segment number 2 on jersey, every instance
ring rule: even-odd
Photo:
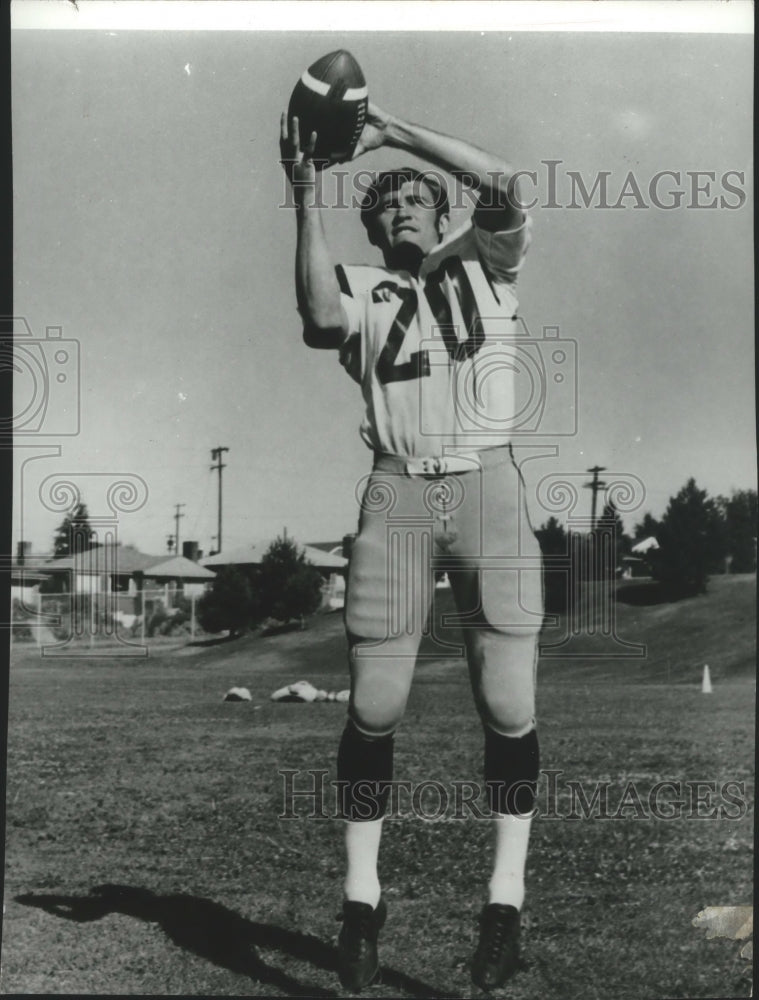
[[[424,293],[429,303],[449,355],[453,361],[461,361],[475,356],[484,342],[484,331],[471,284],[459,257],[448,257],[425,280]],[[394,319],[386,342],[376,362],[376,374],[382,384],[416,379],[430,374],[429,351],[422,350],[412,353],[408,361],[397,364],[397,358],[409,327],[418,309],[417,291],[384,280],[372,290],[373,299],[384,290],[393,291],[401,300],[401,305]],[[442,288],[446,276],[451,280],[468,333],[466,340],[458,341],[450,305]]]

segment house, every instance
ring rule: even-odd
[[[141,588],[140,584],[147,569],[166,561],[166,557],[149,555],[139,552],[133,545],[105,544],[69,556],[48,560],[43,567],[53,579],[52,591],[59,593],[92,594],[99,593],[134,595]]]
[[[298,548],[304,553],[306,560],[318,570],[324,579],[323,591],[324,597],[324,606],[337,609],[343,606],[343,598],[345,587],[345,572],[349,561],[344,556],[313,545],[303,545]],[[258,567],[269,546],[268,543],[249,545],[219,553],[201,560],[201,565],[209,569],[218,569],[232,566],[244,571]],[[343,546],[340,542],[329,545],[333,548]]]
[[[349,561],[353,544],[356,538],[356,533],[350,533],[345,535],[339,540],[324,542],[316,542],[308,543],[307,548],[318,549],[336,555],[340,555]]]
[[[181,591],[185,597],[199,596],[206,590],[208,585],[215,577],[214,572],[183,556],[174,556],[163,562],[149,567],[144,573],[144,583],[145,589],[152,589],[158,586],[168,587],[173,592]]]
[[[52,584],[46,589],[50,592],[107,597],[109,605],[117,612],[137,614],[139,601],[137,595],[142,593],[153,602],[159,601],[172,608],[174,596],[181,592],[189,597],[203,592],[214,576],[213,572],[182,556],[167,557],[144,554],[131,545],[105,544],[67,557],[49,560],[44,565],[44,570],[51,578]]]
[[[651,574],[651,569],[649,563],[644,559],[634,556],[626,555],[621,557],[620,561],[620,565],[617,569],[617,578],[625,580],[639,578],[650,578]]]
[[[649,554],[658,550],[659,546],[656,536],[649,536],[640,540],[631,547],[631,554],[621,557],[621,565],[616,572],[621,579],[646,578],[651,577],[652,571]]]
[[[12,563],[10,568],[11,600],[20,602],[25,608],[30,609],[36,608],[41,585],[49,579],[49,575],[32,565]]]
[[[263,557],[268,548],[267,544],[245,546],[231,550],[227,550],[201,560],[201,565],[210,569],[218,569],[222,567],[234,566],[243,569],[247,567],[256,567],[260,565]],[[322,573],[325,577],[329,577],[332,573],[344,571],[349,561],[342,556],[310,545],[299,546],[299,550],[303,552],[307,561]]]
[[[11,588],[11,601],[18,601],[29,610],[36,609],[41,585],[49,579],[49,574],[43,569],[50,558],[50,554],[32,554],[31,549],[31,543],[20,540],[17,544],[17,553],[15,558],[9,559],[2,557],[3,568],[9,568]]]

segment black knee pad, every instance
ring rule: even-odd
[[[353,821],[366,821],[381,818],[386,811],[393,771],[394,734],[376,738],[365,735],[349,720],[344,729],[338,750],[337,771],[340,788],[341,813],[343,818]]]
[[[485,726],[484,773],[490,810],[496,813],[510,815],[529,814],[534,808],[539,770],[539,747],[537,734],[534,729],[520,738],[504,736]]]

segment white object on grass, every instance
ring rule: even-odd
[[[226,694],[223,700],[226,701],[251,701],[252,697],[250,692],[247,688],[239,687],[232,687]]]
[[[348,702],[350,693],[348,689],[337,692],[317,689],[309,682],[302,680],[283,687],[271,694],[271,700],[281,702],[304,702],[308,703],[316,701]]]
[[[298,681],[277,690],[271,696],[271,700],[278,701],[312,702],[317,700],[318,691],[309,681]]]

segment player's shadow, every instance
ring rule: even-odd
[[[262,985],[274,987],[289,996],[314,997],[338,997],[335,990],[304,983],[264,960],[257,949],[273,950],[336,975],[337,963],[336,948],[311,935],[248,919],[220,904],[204,898],[183,894],[160,895],[143,888],[109,884],[92,887],[88,896],[31,893],[15,896],[15,902],[41,909],[55,916],[81,923],[96,921],[112,913],[119,913],[147,922],[157,923],[173,943],[217,965],[236,973],[247,975]],[[396,996],[406,995],[418,998],[453,997],[405,974],[382,966],[382,983],[395,991]]]

